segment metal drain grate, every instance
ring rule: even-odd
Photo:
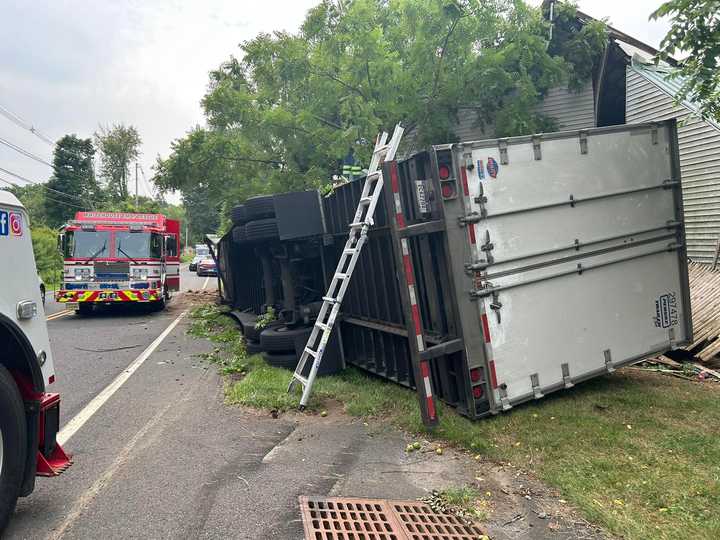
[[[454,515],[436,513],[427,504],[414,501],[393,501],[374,499],[310,497],[301,496],[300,504],[306,540],[477,540],[484,535],[479,528],[464,523]]]

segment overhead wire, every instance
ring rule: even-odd
[[[23,176],[6,169],[0,166],[0,171],[5,173],[20,180],[31,184],[40,186],[46,190],[50,191],[59,195],[84,202],[86,202],[92,205],[97,205],[96,201],[85,198],[78,196],[69,194],[49,187],[45,184],[41,182],[35,181]]]
[[[54,165],[40,157],[7,140],[0,137],[0,143],[8,147],[25,156],[38,162],[54,168]]]
[[[85,206],[64,201],[55,199],[47,194],[45,194],[46,199],[50,200],[58,204],[74,208],[85,209],[89,206],[85,205]],[[13,182],[2,177],[0,177],[0,182],[3,182],[14,187],[24,187],[19,184]]]

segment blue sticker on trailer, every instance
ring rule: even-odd
[[[485,179],[484,165],[483,160],[477,160],[477,168],[479,179],[481,180]]]
[[[9,230],[9,221],[8,216],[9,216],[8,212],[0,210],[0,236],[8,236]]]
[[[487,172],[491,178],[497,178],[499,171],[499,166],[496,160],[492,157],[488,157],[487,162]]]

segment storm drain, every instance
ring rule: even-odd
[[[477,540],[483,537],[483,533],[478,527],[467,524],[455,515],[436,513],[427,504],[415,501],[397,501],[373,499],[312,497],[300,496],[300,505],[306,540]]]

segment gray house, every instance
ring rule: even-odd
[[[603,57],[592,78],[580,92],[572,92],[563,87],[551,89],[538,107],[538,111],[554,118],[560,130],[576,130],[628,123],[637,123],[677,119],[688,255],[691,260],[704,263],[712,263],[720,236],[720,123],[698,119],[696,106],[690,100],[674,106],[674,99],[680,87],[680,81],[667,77],[674,70],[673,65],[662,63],[656,66],[652,59],[659,51],[609,26],[609,40]],[[479,127],[472,105],[461,109],[454,130],[457,137],[463,141],[495,138],[491,126]],[[578,19],[581,23],[594,20],[578,10]],[[413,151],[413,136],[409,135],[405,152]]]

